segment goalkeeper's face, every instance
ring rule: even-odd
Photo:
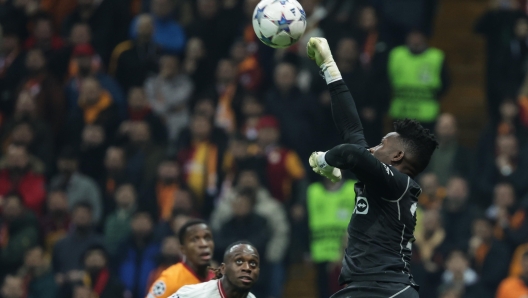
[[[374,157],[385,164],[392,165],[399,163],[403,158],[404,155],[400,140],[399,139],[399,134],[395,132],[392,132],[383,137],[379,145],[371,148],[369,150]]]
[[[222,273],[229,283],[237,289],[246,290],[250,290],[254,283],[258,280],[260,272],[260,260],[258,252],[253,246],[245,244],[240,244],[232,247],[228,253],[227,253],[221,268]]]

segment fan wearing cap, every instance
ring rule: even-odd
[[[119,109],[120,116],[124,116],[126,112],[126,102],[123,92],[117,82],[110,76],[102,72],[101,58],[90,43],[86,43],[76,45],[73,49],[72,56],[69,67],[69,76],[70,78],[66,85],[66,95],[69,109],[77,108],[77,104],[78,100],[82,81],[88,77],[93,76],[98,80],[102,88],[109,92],[113,100]]]
[[[305,177],[305,172],[301,161],[297,153],[287,148],[282,147],[279,143],[280,136],[279,123],[275,117],[271,116],[262,116],[257,125],[258,136],[256,145],[249,147],[250,153],[263,156],[267,159],[266,166],[266,176],[269,189],[274,198],[284,203],[290,203],[294,202],[293,195],[294,184]]]

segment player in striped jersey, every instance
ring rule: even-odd
[[[184,286],[169,298],[257,298],[249,291],[254,283],[258,280],[260,271],[260,258],[258,252],[254,246],[246,242],[236,242],[228,247],[224,255],[224,261],[218,269],[216,269],[217,279],[207,282],[195,285]]]

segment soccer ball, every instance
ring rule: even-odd
[[[265,44],[274,48],[286,48],[297,42],[302,36],[306,28],[306,14],[298,1],[294,0],[262,0],[255,8],[253,16],[253,28],[258,38]]]

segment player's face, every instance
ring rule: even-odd
[[[188,261],[198,267],[209,265],[211,260],[214,248],[214,244],[212,234],[210,230],[207,225],[203,224],[199,224],[191,226],[187,229],[187,233],[182,248],[182,252],[186,257]]]
[[[374,157],[380,161],[386,164],[391,164],[398,156],[401,151],[398,147],[399,142],[398,137],[399,135],[395,132],[391,132],[384,137],[379,145],[371,148],[369,150]]]
[[[223,274],[233,286],[239,289],[249,290],[258,279],[260,272],[260,262],[258,253],[255,248],[249,245],[241,244],[242,245],[237,245],[232,248],[229,253],[230,254],[229,258],[222,267]]]

